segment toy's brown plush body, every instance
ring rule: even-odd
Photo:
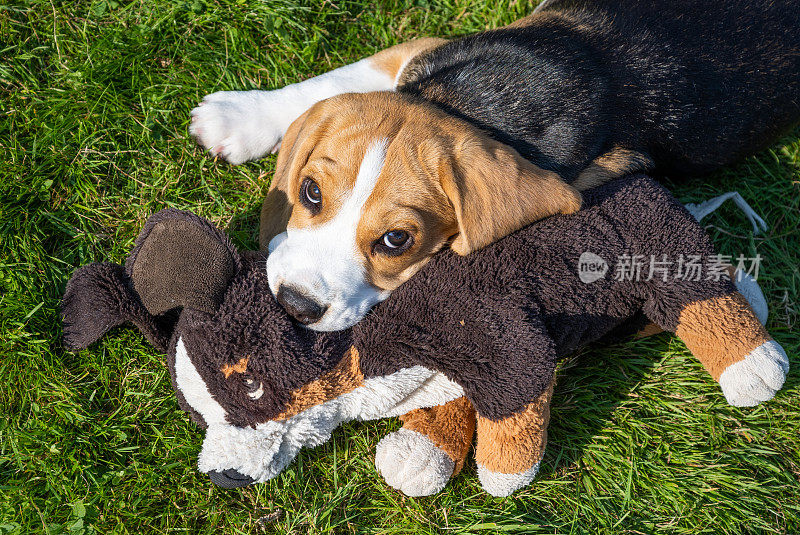
[[[302,447],[318,445],[344,420],[401,416],[405,426],[379,443],[375,463],[389,483],[411,495],[436,493],[463,464],[476,429],[479,479],[490,494],[506,495],[532,481],[544,451],[557,358],[610,333],[639,326],[643,317],[679,335],[721,386],[732,404],[752,405],[770,398],[782,385],[789,363],[781,347],[770,338],[741,294],[727,278],[690,280],[675,270],[686,260],[715,254],[707,236],[690,214],[664,189],[645,176],[622,179],[589,192],[582,212],[543,220],[465,258],[444,252],[352,329],[337,333],[312,332],[294,324],[270,294],[261,253],[239,254],[224,235],[199,217],[169,209],[150,218],[125,266],[95,264],[79,269],[68,284],[64,302],[65,340],[73,349],[87,346],[112,327],[131,320],[167,355],[180,405],[208,430],[198,465],[219,485],[236,486],[275,477]],[[653,257],[673,262],[663,270],[618,281],[622,260]],[[588,252],[607,261],[608,273],[593,282],[582,282],[578,272],[579,257]]]

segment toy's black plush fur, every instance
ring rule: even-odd
[[[705,173],[758,150],[800,120],[800,0],[725,0],[706,2],[679,0],[655,2],[648,0],[552,0],[526,24],[489,31],[449,42],[416,59],[404,74],[399,91],[433,102],[448,112],[476,124],[538,166],[558,173],[569,182],[593,160],[614,148],[634,150],[655,163],[657,172]],[[643,162],[640,171],[651,167]]]
[[[480,415],[494,420],[512,415],[544,391],[552,379],[557,359],[615,329],[642,311],[663,328],[674,331],[680,311],[689,303],[734,292],[730,280],[672,280],[621,281],[614,277],[617,258],[624,254],[648,256],[709,255],[714,251],[707,236],[690,214],[664,189],[645,176],[635,176],[610,183],[586,194],[586,207],[576,215],[554,217],[537,223],[465,258],[445,251],[352,329],[337,333],[312,332],[292,322],[270,293],[262,256],[258,253],[239,254],[219,231],[197,216],[173,210],[163,211],[150,219],[124,272],[119,266],[95,264],[78,269],[68,285],[63,308],[65,342],[72,348],[84,347],[124,320],[134,321],[160,349],[168,337],[171,369],[179,335],[206,385],[227,412],[231,425],[248,426],[272,419],[286,407],[292,392],[336,367],[351,344],[358,350],[364,378],[383,376],[417,364],[442,372],[460,385]],[[246,356],[250,358],[246,371],[264,384],[265,394],[256,404],[249,399],[244,383],[227,381],[219,371]],[[587,250],[607,260],[610,273],[596,282],[584,283],[578,278],[578,258]],[[173,294],[175,306],[184,308],[177,325],[167,319],[175,312],[162,309],[163,294]],[[220,279],[198,284],[199,272],[218,272]],[[169,289],[157,280],[168,275],[179,286]],[[151,296],[146,287],[156,285],[163,289],[161,296]],[[192,257],[186,257],[187,245],[200,247]],[[217,265],[234,266],[228,277]],[[138,263],[150,263],[148,270],[137,270]],[[164,231],[178,224],[180,233]],[[174,255],[175,239],[182,243]],[[161,315],[147,312],[155,306]]]

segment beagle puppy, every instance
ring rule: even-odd
[[[208,151],[236,165],[280,149],[272,185],[263,205],[260,240],[271,251],[266,265],[271,290],[290,314],[312,329],[326,331],[350,327],[424,265],[434,253],[447,246],[462,256],[545,216],[575,212],[581,205],[581,191],[635,171],[692,175],[707,173],[757,151],[800,120],[800,0],[757,2],[743,0],[650,2],[645,0],[547,0],[531,15],[506,27],[448,41],[431,37],[397,45],[358,62],[276,91],[213,92],[192,113],[191,132]]]

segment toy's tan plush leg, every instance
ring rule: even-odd
[[[768,304],[758,283],[753,277],[743,271],[732,266],[728,266],[726,271],[733,282],[737,290],[746,300],[754,312],[760,323],[765,326],[768,316]],[[665,331],[660,326],[655,323],[650,323],[636,333],[635,337],[640,338],[652,336]]]
[[[452,476],[456,475],[462,468],[471,444],[475,429],[475,410],[466,398],[461,397],[442,405],[410,411],[401,417],[403,428],[384,437],[376,448],[376,467],[388,484],[409,496],[427,496],[441,491]]]
[[[482,486],[487,492],[495,496],[507,496],[515,491],[528,485],[536,475],[546,447],[551,402],[555,380],[553,379],[546,391],[522,411],[512,416],[496,421],[477,415],[477,446],[476,457],[479,478]]]
[[[782,347],[770,337],[743,295],[739,292],[692,303],[684,307],[680,315],[676,333],[720,385],[728,402],[735,406],[753,406],[772,398],[783,385],[789,366],[789,361]]]

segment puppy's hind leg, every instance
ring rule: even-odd
[[[575,188],[579,191],[584,191],[631,173],[647,171],[653,167],[653,162],[651,158],[642,152],[616,147],[593,160],[591,164],[585,168],[571,184]]]
[[[413,57],[442,43],[441,39],[425,38],[394,46],[372,56],[315,77],[271,91],[254,90],[250,91],[221,91],[207,95],[191,113],[190,133],[214,156],[221,156],[232,164],[239,164],[278,150],[283,137],[291,123],[317,102],[339,94],[351,92],[393,91],[402,70]]]

